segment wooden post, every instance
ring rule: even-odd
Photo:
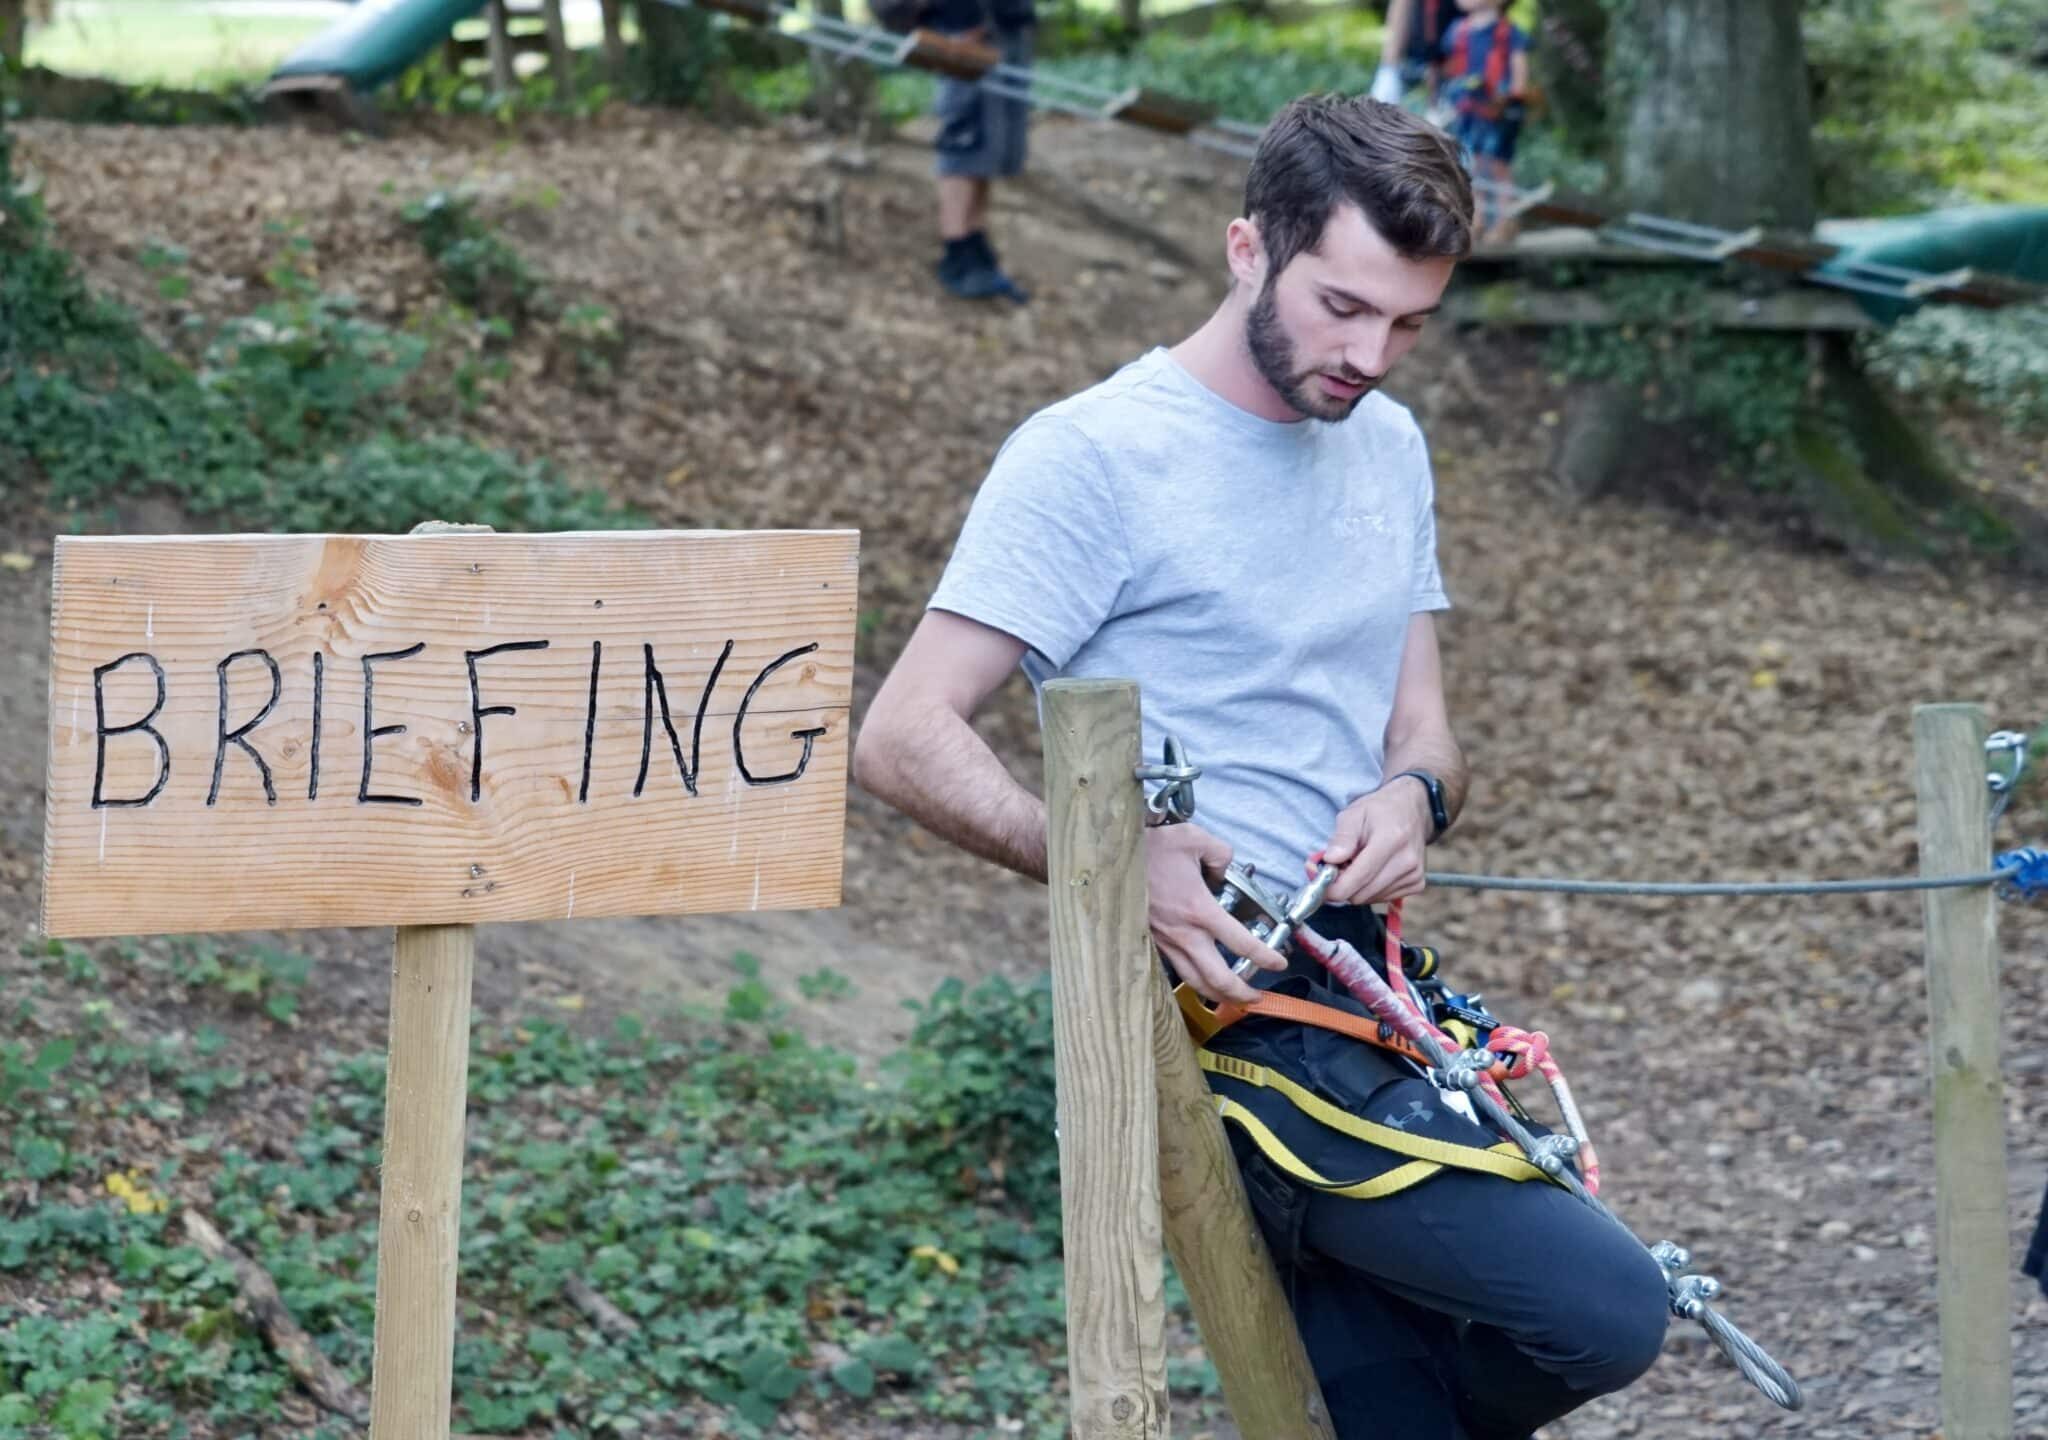
[[[1155,1055],[1159,1101],[1160,1183],[1166,1240],[1190,1300],[1201,1337],[1220,1378],[1230,1414],[1244,1440],[1333,1440],[1327,1409],[1265,1245],[1254,1220],[1212,1094],[1199,1069],[1183,1019],[1155,962],[1152,968]]]
[[[572,55],[567,38],[561,0],[542,0],[542,11],[557,104],[573,101],[575,88]]]
[[[1999,994],[1995,899],[1988,886],[1924,891],[1924,905],[1936,1162],[1938,1298],[1942,1357],[1942,1432],[1947,1440],[2009,1440],[2014,1433],[2004,1112],[1999,1057]],[[1988,872],[1991,860],[1983,711],[1974,705],[1918,706],[1914,715],[1921,874],[1931,877]]]
[[[623,0],[600,0],[602,22],[603,50],[607,69],[616,80],[625,70],[625,50],[622,27],[622,14]]]
[[[1044,691],[1044,735],[1059,1144],[1061,1162],[1072,1428],[1074,1440],[1163,1440],[1167,1427],[1157,1099],[1152,1054],[1152,961],[1142,843],[1143,794],[1133,777],[1140,737],[1137,687],[1128,681],[1056,681]]]
[[[396,927],[390,1004],[373,1353],[370,1440],[447,1440],[450,1434],[462,1177],[466,1130],[467,1071],[475,949],[475,926],[452,924]],[[427,521],[413,527],[413,534],[490,533],[490,526]]]
[[[445,1440],[449,1436],[469,1037],[475,931],[468,925],[398,927],[393,970],[380,1214],[371,1424],[371,1440]]]
[[[489,0],[486,9],[487,31],[487,46],[494,96],[502,98],[513,94],[516,82],[506,0]]]

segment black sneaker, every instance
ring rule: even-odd
[[[987,267],[997,278],[1000,287],[994,293],[1005,296],[1020,304],[1028,302],[1028,294],[1005,273],[984,231],[976,231],[963,238],[962,244],[967,247],[976,262]]]
[[[1011,281],[997,269],[984,264],[967,262],[949,271],[941,267],[939,278],[945,289],[956,298],[975,300],[1015,297],[1016,291]]]

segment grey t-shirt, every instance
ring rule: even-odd
[[[1200,767],[1196,820],[1284,887],[1301,884],[1305,858],[1328,840],[1338,810],[1380,784],[1384,739],[1411,614],[1448,607],[1436,559],[1432,478],[1422,434],[1404,406],[1374,393],[1343,423],[1271,423],[1234,406],[1203,386],[1163,349],[1155,349],[1099,384],[1030,417],[1007,441],[978,494],[930,607],[975,619],[1027,643],[1024,668],[1036,688],[1052,677],[1129,678],[1141,685],[1145,759],[1157,760],[1165,733],[1177,736]]]

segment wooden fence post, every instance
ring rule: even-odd
[[[542,0],[542,11],[549,54],[549,62],[554,85],[554,98],[559,105],[573,102],[575,89],[573,55],[568,42],[561,0]]]
[[[467,1072],[475,950],[474,925],[398,926],[395,931],[382,1151],[376,1304],[374,1319],[370,1440],[447,1440],[450,1435],[462,1178],[466,1133]],[[413,534],[490,533],[490,526],[427,521],[413,527]]]
[[[1245,1440],[1327,1440],[1332,1433],[1322,1397],[1250,1209],[1226,1137],[1150,939],[1143,833],[1143,791],[1132,775],[1140,755],[1138,688],[1126,681],[1054,681],[1045,688],[1043,713],[1057,1074],[1073,1422],[1075,1440],[1165,1436],[1169,1422],[1164,1376],[1161,1229],[1171,1249],[1235,1422]]]
[[[2000,1008],[1995,898],[1988,886],[1923,891],[1935,1142],[1942,1431],[1947,1440],[2009,1440],[2013,1433],[2007,1173],[1999,1037]],[[1983,711],[1972,704],[1917,706],[1914,718],[1921,874],[1930,877],[1988,872],[1991,862]]]
[[[512,94],[516,86],[513,47],[509,29],[509,14],[505,0],[489,0],[486,9],[487,32],[486,47],[490,69],[493,98],[503,98]]]
[[[475,949],[473,925],[404,926],[396,930],[386,1093],[373,1362],[371,1440],[447,1440],[450,1430],[470,1010]]]
[[[1157,1098],[1152,1054],[1151,959],[1142,835],[1144,795],[1133,777],[1140,739],[1137,687],[1129,681],[1053,681],[1044,693],[1044,734],[1058,1131],[1061,1164],[1072,1430],[1075,1440],[1163,1440],[1167,1424]]]
[[[607,68],[614,80],[624,73],[626,56],[622,24],[622,12],[624,0],[600,0],[604,57]]]
[[[1200,1070],[1182,1017],[1154,961],[1154,1052],[1159,1100],[1160,1184],[1166,1239],[1233,1419],[1244,1440],[1334,1440],[1327,1409],[1266,1247],[1256,1225],[1211,1092]]]

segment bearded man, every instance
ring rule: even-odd
[[[1432,473],[1418,424],[1377,388],[1415,343],[1472,240],[1473,194],[1452,143],[1401,108],[1368,99],[1304,97],[1270,123],[1249,169],[1243,213],[1224,234],[1230,293],[1197,332],[1030,418],[1010,436],[981,488],[927,612],[870,708],[855,747],[856,782],[957,845],[1044,882],[1046,808],[1013,779],[970,724],[977,707],[1020,663],[1035,686],[1057,677],[1119,677],[1139,682],[1147,756],[1172,733],[1202,762],[1201,821],[1147,830],[1151,933],[1177,981],[1211,1002],[1254,1000],[1256,988],[1357,1008],[1321,967],[1265,948],[1218,904],[1213,889],[1233,857],[1277,878],[1338,866],[1315,928],[1378,957],[1386,934],[1373,907],[1422,889],[1426,848],[1459,814],[1468,772],[1447,717],[1433,612],[1449,607],[1437,562]],[[1668,1315],[1663,1274],[1633,1238],[1526,1165],[1398,1055],[1331,1030],[1253,1014],[1203,1047],[1231,1060],[1210,1070],[1249,1194],[1341,1439],[1513,1440],[1644,1373],[1658,1354]]]

